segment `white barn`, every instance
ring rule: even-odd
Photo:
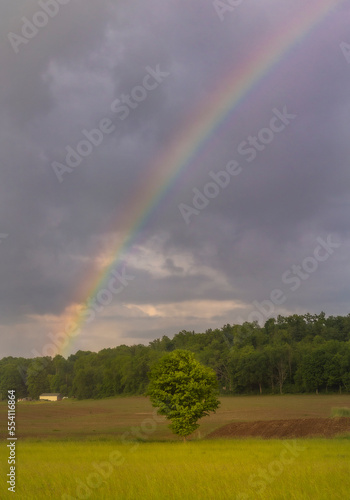
[[[62,400],[62,395],[59,393],[44,393],[39,396],[40,401],[41,400],[46,401],[58,401]]]

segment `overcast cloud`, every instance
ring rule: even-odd
[[[139,185],[149,186],[154,162],[179,136],[200,109],[204,109],[228,76],[261,51],[264,42],[287,30],[293,18],[302,20],[307,14],[304,0],[246,0],[219,15],[213,1],[146,0],[110,1],[106,0],[14,1],[1,7],[0,146],[0,356],[32,356],[50,342],[49,334],[61,331],[73,311],[88,299],[89,277],[101,275],[113,248],[127,235],[136,219],[128,215],[136,205],[135,193]],[[325,311],[327,315],[348,315],[350,294],[349,240],[350,218],[350,1],[334,1],[334,9],[288,52],[206,140],[143,225],[119,263],[131,278],[119,293],[87,323],[71,345],[69,353],[145,342],[186,329],[199,332],[229,324],[286,314]],[[99,127],[102,120],[105,130],[102,142],[74,168],[66,164],[67,147],[76,148],[86,132]],[[192,198],[213,180],[209,173],[223,171],[233,161],[240,163],[226,187],[218,186],[199,210]],[[273,122],[281,130],[259,135],[270,142],[243,155],[242,143],[270,126],[272,117],[285,116]],[[122,95],[129,94],[133,91],[140,102],[122,103]],[[307,9],[317,8],[321,0],[308,0]],[[25,19],[44,25],[32,31]],[[275,303],[270,311],[266,302],[273,291]],[[52,6],[46,23],[42,5]],[[186,217],[178,207],[191,207]]]

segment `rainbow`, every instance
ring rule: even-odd
[[[120,264],[123,257],[136,241],[141,230],[150,219],[169,192],[174,183],[180,175],[191,163],[210,138],[266,76],[282,61],[286,58],[295,45],[302,41],[329,15],[333,8],[340,5],[343,1],[329,0],[317,0],[312,2],[308,0],[297,17],[292,18],[288,24],[284,24],[255,52],[221,82],[203,104],[201,102],[192,114],[191,122],[180,128],[180,132],[171,141],[152,163],[147,171],[147,183],[143,178],[124,211],[124,216],[118,218],[114,227],[122,228],[123,234],[113,250],[103,271],[96,271],[84,281],[84,289],[88,291],[85,296],[87,305],[92,302],[110,276],[110,272]],[[86,315],[81,307],[69,320],[70,326],[69,331],[75,330],[74,336],[69,337],[61,350],[62,356],[67,353],[75,338],[81,334]]]

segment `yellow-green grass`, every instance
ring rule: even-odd
[[[148,398],[141,396],[137,397],[122,397],[99,400],[64,400],[60,402],[21,402],[17,404],[16,414],[17,435],[22,439],[28,438],[53,439],[94,439],[119,437],[133,426],[140,427],[145,420],[151,419],[154,410]],[[330,416],[332,407],[349,407],[350,395],[277,395],[275,396],[248,396],[220,397],[221,405],[216,413],[202,419],[199,431],[202,437],[214,430],[230,422],[237,421],[245,421],[321,417],[326,418]],[[168,428],[168,421],[157,421],[157,427],[148,439],[159,440],[176,439]],[[7,404],[3,401],[0,405],[0,436],[4,437],[7,433]],[[195,437],[199,434],[197,430]]]
[[[331,415],[333,417],[350,417],[350,407],[346,407],[348,408],[332,408]]]
[[[120,441],[94,442],[19,441],[17,447],[17,475],[16,498],[25,500],[58,499],[67,500],[87,498],[99,500],[172,500],[207,500],[247,500],[251,499],[270,500],[340,500],[349,499],[350,483],[350,440],[337,438],[332,440],[315,439],[299,440],[227,440],[156,443],[127,443],[123,445]],[[1,498],[10,498],[11,493],[6,494],[5,476],[7,467],[6,460],[6,448],[2,442],[0,453]]]

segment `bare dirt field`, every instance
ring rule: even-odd
[[[264,421],[242,422],[237,422],[228,424],[216,430],[208,435],[207,438],[225,438],[248,437],[275,438],[293,438],[316,437],[332,437],[343,434],[350,433],[350,418],[313,418],[291,419]]]
[[[93,400],[82,400],[68,399],[57,402],[21,402],[16,405],[16,431],[21,440],[26,438],[43,440],[50,439],[118,439],[132,428],[139,428],[153,418],[154,410],[148,398],[141,396],[132,396]],[[250,425],[254,428],[256,421],[273,421],[305,421],[304,426],[313,426],[312,422],[318,421],[325,422],[329,420],[332,408],[350,407],[350,395],[313,395],[220,396],[221,404],[217,412],[201,420],[199,430],[195,432],[193,438],[205,437],[216,431],[220,433],[222,428],[228,425],[239,426]],[[168,427],[169,422],[158,417],[156,428],[147,440],[178,440]],[[0,405],[0,438],[7,434],[7,405],[4,400]],[[336,418],[324,425],[335,425]],[[261,434],[243,434],[252,436]]]

